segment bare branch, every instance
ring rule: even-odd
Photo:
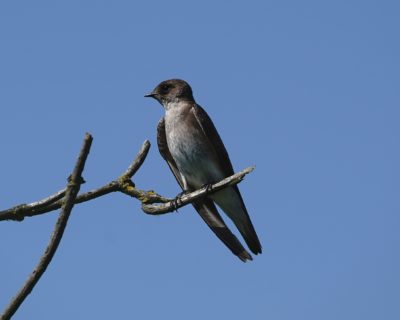
[[[65,196],[67,187],[63,189],[53,195],[50,196],[35,203],[29,204],[27,206],[39,208],[45,207],[61,199]]]
[[[92,141],[92,136],[87,133],[74,169],[67,186],[65,194],[65,200],[63,203],[62,208],[54,229],[49,243],[44,253],[40,259],[38,264],[29,277],[23,286],[7,307],[4,312],[0,317],[1,320],[6,320],[10,319],[33,289],[47,268],[55,253],[61,240],[77,195],[83,180],[81,176],[83,171],[86,160],[89,153]],[[56,197],[49,197],[50,198],[54,199]]]
[[[180,197],[168,198],[160,195],[152,190],[147,191],[138,189],[129,177],[133,171],[137,172],[147,155],[150,145],[148,141],[145,141],[141,149],[135,159],[124,173],[117,179],[97,189],[92,190],[77,196],[75,204],[85,202],[113,192],[121,192],[139,200],[142,204],[142,209],[146,214],[155,215],[165,214],[173,211],[190,203],[194,200],[208,195],[218,191],[228,186],[239,183],[243,180],[244,176],[254,170],[254,167],[247,168],[213,185],[209,188],[203,188],[184,195]],[[36,203],[43,202],[45,199],[31,204],[17,206],[13,208],[0,212],[0,220],[7,220],[22,221],[25,217],[29,217],[39,215],[59,209],[63,203],[62,199],[50,203],[46,206],[35,206]],[[63,189],[53,196],[60,194],[66,189]]]
[[[196,190],[190,193],[186,193],[180,197],[179,196],[174,199],[164,203],[158,204],[154,204],[142,203],[142,209],[145,213],[153,215],[158,215],[168,213],[173,211],[190,203],[199,198],[204,197],[232,185],[237,184],[243,180],[245,175],[253,171],[256,168],[254,167],[249,167],[208,187],[204,187],[201,189]]]
[[[172,199],[164,197],[152,190],[147,191],[138,189],[131,179],[141,166],[146,158],[150,148],[150,142],[146,140],[133,161],[122,175],[117,179],[101,187],[79,195],[75,198],[75,204],[82,203],[113,192],[121,192],[139,200],[142,204],[142,210],[146,213],[152,215],[157,215],[169,213],[192,202],[197,199],[208,195],[218,191],[228,186],[236,184],[242,181],[245,175],[253,171],[255,167],[249,167],[208,187],[197,190]],[[29,204],[23,204],[0,212],[0,221],[7,220],[22,221],[25,217],[29,217],[39,215],[59,209],[63,203],[63,196],[65,193],[65,188],[51,196],[42,200]]]
[[[28,212],[44,209],[44,210],[52,204],[61,199],[65,196],[66,188],[63,189],[48,197],[38,201],[28,204],[22,204],[0,212],[0,220],[11,220],[22,221],[26,215],[23,213]]]
[[[150,142],[147,140],[145,140],[142,146],[135,159],[121,177],[132,178],[133,176],[141,166],[146,158],[150,148]]]
[[[146,159],[150,147],[150,143],[147,139],[143,144],[140,150],[133,161],[128,168],[118,179],[107,184],[99,188],[81,194],[77,196],[75,203],[82,203],[113,192],[122,191],[128,188],[127,181],[130,181],[130,185],[134,186],[130,179],[137,171]],[[38,215],[53,211],[61,208],[63,202],[63,198],[66,189],[62,189],[53,195],[42,200],[28,204],[22,204],[0,212],[0,221],[6,220],[21,221],[26,217],[29,217]],[[146,191],[138,191],[139,195]]]
[[[254,167],[247,168],[242,171],[224,179],[214,184],[177,197],[173,199],[164,197],[152,190],[148,191],[137,189],[132,178],[144,162],[150,149],[150,142],[146,140],[135,158],[124,173],[120,175],[117,179],[99,188],[78,195],[80,185],[84,182],[81,176],[90,148],[92,140],[91,134],[87,134],[75,167],[73,172],[69,180],[67,187],[44,199],[28,204],[22,204],[6,210],[0,211],[0,221],[5,220],[21,221],[26,217],[35,216],[56,210],[61,208],[61,212],[57,221],[49,243],[38,264],[22,288],[12,300],[1,316],[0,314],[0,320],[9,319],[18,309],[37,283],[51,261],[57,249],[62,237],[71,211],[74,204],[82,203],[113,192],[120,192],[135,198],[141,202],[143,211],[148,214],[157,215],[175,211],[175,210],[188,204],[199,198],[209,195],[229,186],[234,185],[242,181],[245,175],[254,170]]]

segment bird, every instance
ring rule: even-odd
[[[160,120],[157,126],[157,141],[159,152],[168,165],[184,193],[193,191],[221,180],[235,173],[226,149],[220,136],[210,117],[202,107],[196,103],[191,87],[186,81],[179,79],[169,79],[161,82],[149,93],[144,97],[151,97],[158,101],[165,110],[165,114]],[[251,252],[256,255],[262,253],[262,246],[250,218],[241,194],[237,185],[233,185],[200,199],[194,200],[192,204],[202,219],[221,241],[241,260],[245,262],[253,259],[251,255],[227,226],[219,213],[215,204],[219,206],[232,221],[239,231]]]

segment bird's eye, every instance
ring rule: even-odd
[[[170,85],[168,84],[163,84],[161,87],[161,88],[163,92],[167,92],[170,88]]]

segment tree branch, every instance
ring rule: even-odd
[[[151,190],[147,191],[138,189],[130,178],[137,172],[145,160],[150,148],[150,142],[146,140],[142,146],[136,157],[124,173],[120,177],[101,187],[78,195],[75,201],[76,204],[88,201],[113,192],[120,192],[137,199],[142,203],[142,210],[146,213],[152,215],[157,215],[169,213],[190,203],[197,199],[208,195],[218,191],[228,186],[240,183],[247,174],[254,170],[255,167],[249,167],[221,181],[214,184],[208,188],[204,188],[185,194],[181,197],[169,198],[164,197]],[[62,197],[65,193],[65,188],[51,196],[42,200],[28,204],[23,204],[0,212],[0,221],[7,220],[22,221],[25,217],[29,217],[39,215],[59,209],[62,205],[63,201]]]
[[[49,243],[37,266],[29,277],[24,285],[7,307],[2,315],[0,315],[0,320],[9,319],[18,309],[37,283],[51,261],[57,249],[63,235],[73,205],[91,200],[113,192],[120,192],[135,198],[141,202],[143,211],[148,214],[153,215],[159,215],[174,211],[202,197],[209,195],[229,186],[240,183],[244,178],[244,176],[254,170],[254,167],[250,167],[243,170],[214,184],[174,198],[174,199],[163,197],[152,190],[148,191],[137,189],[132,178],[144,162],[150,149],[150,142],[146,140],[135,158],[126,170],[115,180],[99,188],[78,195],[81,184],[84,182],[81,176],[90,148],[92,141],[92,135],[86,134],[82,148],[73,172],[69,179],[67,187],[44,199],[28,204],[22,204],[6,210],[0,211],[0,221],[5,220],[21,221],[25,218],[42,214],[62,208]]]
[[[135,159],[128,168],[121,176],[121,177],[132,178],[133,176],[139,169],[144,162],[146,158],[149,151],[151,145],[149,141],[145,140]]]
[[[21,204],[6,210],[0,211],[0,221],[6,220],[21,221],[26,217],[29,217],[38,215],[53,211],[61,208],[66,189],[62,189],[53,195],[39,201],[28,204]],[[75,201],[75,204],[85,202],[110,193],[120,191],[122,189],[127,187],[126,183],[137,171],[143,163],[146,158],[150,148],[150,142],[146,140],[134,160],[125,172],[117,179],[99,188],[78,195]],[[134,188],[133,181],[129,183]],[[146,191],[142,191],[137,194],[139,194]]]
[[[86,160],[89,153],[92,141],[92,137],[90,134],[86,134],[81,150],[74,169],[68,183],[65,193],[65,199],[63,202],[60,214],[54,229],[49,243],[44,253],[40,259],[38,264],[29,277],[23,286],[7,307],[4,312],[0,317],[1,320],[6,320],[10,319],[33,289],[50,263],[56,251],[61,240],[77,195],[83,180],[81,176],[83,171]],[[61,191],[52,196],[38,202],[37,206],[39,207],[55,201],[63,191]]]
[[[243,180],[245,175],[253,171],[256,168],[254,167],[249,167],[241,171],[218,182],[210,186],[207,186],[189,193],[184,194],[180,197],[176,197],[176,198],[170,201],[164,203],[158,204],[152,204],[142,203],[142,209],[145,213],[153,215],[158,215],[168,213],[186,205],[193,202],[195,200],[216,192],[227,187],[232,185],[237,184]]]

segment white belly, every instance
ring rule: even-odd
[[[167,110],[165,118],[166,124],[166,135],[168,147],[173,158],[180,172],[183,176],[188,186],[192,188],[198,188],[206,184],[216,182],[223,179],[222,172],[219,168],[215,153],[209,142],[204,135],[200,127],[196,127],[184,120],[181,114],[182,110],[176,107]]]

